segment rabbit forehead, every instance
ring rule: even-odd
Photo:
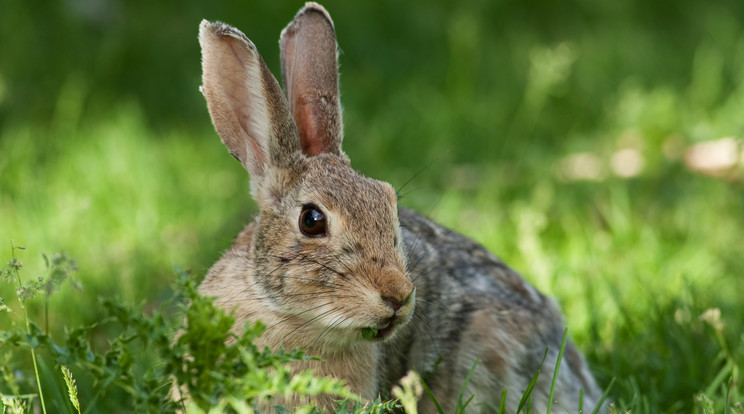
[[[300,186],[299,201],[303,203],[317,203],[327,208],[335,220],[343,222],[348,231],[348,226],[368,228],[387,233],[395,232],[398,224],[396,211],[397,197],[395,191],[390,184],[363,176],[346,164],[331,156],[317,156],[310,159],[310,165]]]

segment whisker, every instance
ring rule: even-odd
[[[399,199],[403,197],[402,190],[410,183],[421,174],[433,165],[438,162],[445,153],[450,151],[451,149],[435,157],[432,161],[431,161],[417,171],[407,180],[399,187],[396,189],[396,193]]]
[[[305,310],[301,312],[294,313],[286,316],[278,322],[270,327],[272,328],[277,326],[283,323],[296,318],[304,314],[325,306],[329,305],[334,302],[328,302],[321,304]],[[319,317],[322,317],[323,313],[305,322],[301,327],[305,326],[308,322],[312,322]],[[347,298],[353,296],[333,296],[333,298]]]
[[[427,344],[431,344],[434,348],[435,353],[439,353],[438,343],[435,339],[427,319],[423,318],[420,314],[414,314],[413,319],[418,321],[418,323],[412,323],[412,327],[417,337],[423,338],[422,331],[429,340],[428,341],[424,340],[421,341],[421,345],[423,349],[425,353]]]
[[[321,298],[328,297],[339,298],[343,298],[354,297],[351,295],[335,295],[336,291],[333,290],[313,292],[291,293],[282,293],[282,299],[291,298],[296,298],[306,296]],[[267,300],[276,299],[276,297],[272,295],[268,295],[264,296],[254,296],[250,299],[263,300]],[[238,302],[237,298],[235,301]]]
[[[313,347],[320,342],[320,339],[325,335],[335,329],[343,322],[347,319],[343,314],[341,314],[331,321],[316,338],[311,345]]]
[[[287,332],[280,337],[280,343],[286,342],[287,338],[290,336],[296,335],[296,332],[301,329],[321,318],[333,311],[333,309],[331,309],[313,317],[296,327],[291,331]],[[299,313],[294,316],[300,315],[321,307],[331,305],[333,302],[328,302],[307,310]],[[284,320],[280,321],[280,323],[288,320],[292,318],[285,318]],[[279,322],[275,325],[272,326],[275,327],[279,326]]]
[[[349,281],[353,284],[357,284],[354,278],[350,278],[348,274],[343,273],[332,267],[329,264],[323,263],[318,260],[306,255],[300,255],[298,254],[293,260],[298,258],[302,260],[308,261],[319,266],[324,269],[333,273],[339,276],[345,280]],[[333,253],[326,245],[324,242],[322,245],[328,252]],[[342,261],[338,260],[336,261],[342,265],[342,266],[346,267],[346,265]],[[310,282],[315,282],[315,280],[311,279],[304,279]],[[331,286],[344,286],[336,283]],[[282,258],[279,256],[275,256],[273,257]],[[329,284],[326,280],[324,283]],[[334,259],[338,259],[337,257],[333,257]],[[350,271],[347,266],[347,270]]]
[[[332,250],[325,242],[321,242],[321,244],[337,263],[341,265],[347,273],[346,275],[343,275],[335,269],[328,269],[349,280],[359,288],[364,288],[357,279],[352,277],[348,277],[348,275],[352,275],[355,273],[349,266],[349,265],[342,260],[339,259],[340,255]]]

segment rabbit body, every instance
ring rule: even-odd
[[[210,270],[200,289],[204,295],[216,295],[216,304],[235,311],[237,328],[252,320],[260,320],[271,328],[258,340],[258,346],[310,349],[311,354],[321,356],[323,361],[304,361],[294,365],[296,370],[313,369],[317,375],[344,379],[351,389],[368,399],[385,394],[413,367],[420,372],[445,412],[453,412],[458,396],[471,368],[476,364],[464,394],[466,399],[475,394],[471,407],[499,407],[502,390],[508,390],[506,398],[507,413],[515,411],[523,392],[540,366],[546,346],[549,350],[532,394],[534,412],[545,412],[554,368],[563,333],[563,321],[559,310],[552,301],[526,282],[515,272],[477,243],[405,208],[400,208],[400,225],[408,256],[410,276],[415,282],[417,300],[412,321],[401,327],[393,338],[385,342],[351,341],[341,337],[343,345],[338,349],[316,339],[324,328],[310,326],[300,319],[287,319],[267,310],[253,279],[252,241],[255,236],[256,223],[249,224],[238,236],[233,245]],[[597,404],[600,392],[580,353],[569,339],[566,345],[553,399],[572,412],[578,412],[579,390],[583,389],[583,407],[590,410]],[[310,402],[296,397],[278,397],[270,405],[297,406]],[[437,412],[432,402],[424,397],[420,404],[420,413]],[[325,407],[332,407],[332,398],[322,395],[316,402]]]
[[[523,393],[534,375],[541,371],[532,394],[534,412],[545,412],[555,364],[561,344],[565,326],[561,313],[554,301],[540,293],[517,273],[477,243],[409,210],[400,208],[400,221],[407,250],[411,277],[415,280],[417,300],[415,313],[411,323],[402,327],[393,341],[383,343],[384,376],[381,381],[383,390],[391,387],[411,367],[415,367],[425,380],[446,413],[453,412],[459,395],[472,367],[473,371],[463,396],[463,402],[473,395],[473,412],[485,408],[484,412],[497,411],[504,390],[508,390],[506,397],[506,412],[515,412]],[[567,340],[553,399],[573,413],[578,412],[579,390],[583,389],[583,408],[592,410],[602,395],[582,356],[571,341]],[[437,412],[431,400],[424,397],[420,403],[422,413]],[[544,363],[539,367],[547,346],[548,350]]]
[[[565,324],[557,306],[479,244],[398,205],[396,192],[389,184],[365,177],[354,170],[341,149],[342,132],[335,32],[329,15],[320,5],[308,3],[282,33],[280,43],[285,95],[251,42],[240,31],[222,23],[202,22],[199,35],[203,56],[203,88],[213,122],[228,150],[251,173],[251,192],[261,211],[255,221],[244,228],[231,247],[210,270],[199,288],[202,294],[216,297],[215,303],[236,313],[235,330],[241,329],[246,322],[260,320],[268,327],[256,345],[287,349],[300,348],[322,360],[294,362],[293,370],[313,369],[316,375],[343,379],[352,391],[367,399],[388,395],[392,386],[411,368],[421,373],[445,412],[454,412],[460,390],[473,368],[463,399],[475,396],[468,410],[497,411],[505,389],[507,412],[514,412],[525,389],[540,368],[541,372],[532,394],[534,411],[544,412]],[[593,409],[600,393],[580,353],[568,340],[556,384],[554,401],[577,413],[582,389],[584,409]],[[260,403],[262,413],[277,405],[293,408],[311,401],[293,396],[278,396]],[[322,395],[311,400],[327,410],[334,406],[332,396]],[[419,405],[421,413],[437,412],[432,401],[424,396]],[[547,346],[549,353],[540,367]]]

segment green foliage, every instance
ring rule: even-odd
[[[541,362],[537,371],[526,388],[521,398],[517,409],[517,413],[521,412],[524,407],[530,407],[526,404],[531,404],[531,394],[536,384],[548,353],[548,349],[546,348],[543,358]],[[524,411],[531,412],[530,408],[528,408]],[[502,403],[505,398],[505,394],[502,398]],[[551,393],[553,389],[551,386]]]
[[[362,328],[362,336],[366,339],[370,339],[377,335],[377,329],[373,327],[364,327],[366,328]]]
[[[473,364],[466,377],[461,387],[458,397],[455,409],[455,413],[465,413],[468,406],[475,396],[474,393],[470,395],[467,400],[463,400],[464,397],[468,397],[465,394],[472,375],[480,361],[479,359],[476,359]]]
[[[444,413],[443,409],[442,409],[441,405],[427,384],[425,380],[424,381],[422,377],[422,381],[421,383],[423,388],[426,393],[428,398],[430,398],[436,408],[438,413],[440,414]]]
[[[592,414],[596,414],[600,412],[600,410],[606,405],[604,405],[607,400],[607,398],[615,382],[616,378],[612,378],[612,379],[609,383],[605,388],[605,390],[599,400],[597,406],[593,411]],[[609,407],[614,408],[614,404]]]
[[[684,151],[694,143],[732,136],[740,146],[744,133],[744,20],[744,2],[676,0],[592,2],[383,1],[363,3],[331,0],[323,3],[333,15],[340,44],[346,151],[359,171],[404,187],[402,202],[483,243],[543,291],[556,297],[565,311],[571,335],[605,388],[615,378],[609,397],[618,412],[703,412],[703,393],[717,412],[735,411],[744,394],[744,303],[742,168],[739,163],[724,180],[687,170]],[[0,240],[22,239],[26,245],[66,251],[80,260],[80,291],[64,288],[48,297],[49,271],[42,260],[24,264],[26,280],[20,287],[7,270],[0,285],[0,372],[5,396],[36,392],[23,314],[39,324],[28,327],[56,339],[59,346],[93,359],[116,347],[137,346],[117,356],[140,382],[158,356],[135,339],[121,344],[121,324],[102,307],[100,296],[138,304],[148,316],[172,295],[172,263],[180,263],[202,275],[255,213],[244,170],[230,159],[211,127],[199,86],[198,22],[203,18],[224,20],[244,30],[278,74],[276,37],[303,2],[155,2],[135,0],[126,2],[92,2],[82,9],[76,2],[4,2],[0,20]],[[110,413],[134,401],[133,393],[114,384],[96,397],[103,375],[72,363],[81,403]],[[640,154],[644,168],[628,178],[613,173],[612,158],[627,148]],[[565,170],[577,154],[595,163],[594,179],[572,179]],[[39,343],[43,362],[53,357],[44,342]],[[28,299],[21,310],[15,299],[19,288]],[[718,308],[718,323],[699,317]],[[38,368],[42,384],[48,375]]]
[[[554,391],[559,372],[560,367],[563,356],[565,349],[567,338],[568,332],[568,328],[565,328],[561,344],[555,365],[554,371],[551,384],[548,401],[547,414],[550,414],[552,408]]]
[[[22,397],[24,396],[8,396],[0,394],[0,401],[4,410],[4,412],[8,412],[12,414],[26,414],[26,402],[27,400]]]
[[[395,406],[395,402],[364,404],[338,380],[314,377],[310,371],[294,373],[288,364],[309,358],[300,350],[271,352],[268,348],[259,350],[252,342],[266,329],[260,323],[248,324],[240,336],[230,332],[235,319],[213,305],[212,299],[199,296],[194,278],[177,269],[178,279],[174,298],[148,315],[138,306],[129,306],[117,300],[103,299],[100,304],[105,313],[97,324],[114,324],[118,333],[109,342],[107,349],[98,352],[90,341],[93,325],[66,330],[63,341],[58,342],[35,323],[28,321],[28,331],[12,330],[0,332],[0,348],[7,357],[27,348],[43,353],[60,368],[70,403],[78,413],[87,404],[86,412],[102,411],[103,407],[98,407],[101,398],[116,389],[124,392],[126,397],[117,403],[136,412],[174,412],[179,407],[186,407],[188,412],[254,412],[257,401],[276,395],[297,394],[303,396],[331,394],[344,401],[338,412],[367,413],[380,413]],[[20,391],[30,385],[20,381],[3,366],[3,377],[0,381],[4,404],[11,410],[25,411],[25,401],[33,400],[33,396],[20,396]],[[41,281],[56,281],[55,289],[77,269],[67,255],[54,255],[47,263],[49,272]],[[68,366],[78,367],[79,375],[91,377],[97,393],[89,400],[79,401],[77,387]],[[20,284],[20,261],[14,256],[2,272],[13,274]],[[31,290],[19,289],[16,296],[22,306],[28,298],[24,293]],[[168,307],[175,303],[182,311],[171,316]],[[155,363],[149,364],[143,354],[153,353]],[[54,392],[58,384],[46,383]],[[304,412],[314,412],[311,405]],[[40,390],[39,376],[35,379]]]

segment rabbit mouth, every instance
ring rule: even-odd
[[[365,339],[375,341],[382,341],[389,338],[392,334],[396,327],[394,324],[390,323],[386,327],[381,329],[369,327],[362,328],[362,335]]]
[[[380,328],[370,327],[366,327],[361,330],[363,338],[368,340],[375,341],[383,341],[388,339],[392,336],[399,326],[400,326],[404,323],[402,318],[396,317],[392,317],[389,321],[385,326]]]
[[[384,341],[392,337],[398,328],[408,323],[412,317],[415,306],[415,290],[407,297],[403,306],[395,309],[393,315],[382,321],[379,325],[365,327],[361,329],[362,337],[367,340],[376,341]]]

